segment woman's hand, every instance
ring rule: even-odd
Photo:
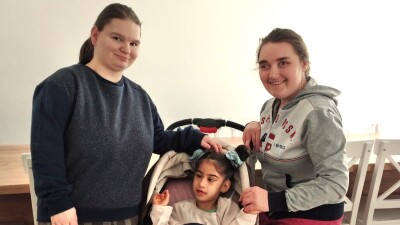
[[[216,152],[222,152],[223,150],[221,144],[217,143],[216,140],[210,137],[208,136],[210,135],[205,135],[202,140],[201,142],[201,146],[204,148],[208,150],[212,149]]]
[[[170,195],[169,196],[169,192],[168,190],[164,190],[162,193],[155,194],[153,198],[153,204],[158,205],[167,206],[169,201]]]
[[[76,210],[75,208],[70,208],[72,209],[69,209],[60,213],[51,216],[51,224],[54,225],[78,225],[78,221],[77,217]]]
[[[252,143],[255,151],[259,151],[261,147],[261,142],[260,138],[261,128],[260,123],[256,121],[254,121],[247,124],[243,132],[243,134],[242,139],[244,144],[247,148],[251,149],[251,143]]]
[[[268,195],[267,191],[257,186],[253,186],[255,187],[250,187],[245,189],[241,194],[239,200],[241,203],[243,207],[243,211],[246,213],[253,214],[257,214],[261,212],[265,212],[269,211]]]

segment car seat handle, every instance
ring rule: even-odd
[[[184,119],[176,122],[170,125],[167,129],[168,130],[173,130],[181,126],[190,125],[195,125],[199,127],[202,132],[209,133],[215,133],[221,127],[225,126],[233,128],[242,131],[244,130],[244,126],[240,124],[227,120],[220,119],[206,118],[195,118],[191,119]]]

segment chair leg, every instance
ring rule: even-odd
[[[372,149],[372,143],[365,143],[364,145],[363,152],[360,158],[359,166],[357,170],[356,178],[352,195],[353,209],[351,215],[350,221],[350,225],[355,225],[357,221],[357,218],[362,192],[364,186],[368,165],[368,163]]]
[[[377,204],[377,200],[378,194],[379,189],[382,178],[385,163],[386,155],[382,150],[380,147],[378,154],[377,153],[377,158],[374,169],[371,182],[366,204],[363,215],[363,219],[362,224],[364,225],[368,225],[372,224],[375,208]]]

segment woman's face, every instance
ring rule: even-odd
[[[111,74],[120,74],[132,64],[137,57],[140,43],[140,26],[128,19],[120,20],[122,19],[112,19],[109,23],[104,26],[102,31],[98,31],[97,27],[92,28],[91,38],[94,48],[94,55],[93,59],[104,72]]]
[[[307,82],[305,76],[305,72],[308,66],[306,62],[301,61],[299,57],[294,50],[291,44],[286,42],[280,42],[276,43],[268,42],[261,47],[258,63],[259,65],[259,74],[261,81],[266,89],[272,96],[281,100],[281,108],[287,104],[300,90],[302,90]]]

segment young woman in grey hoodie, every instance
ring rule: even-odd
[[[258,48],[257,57],[260,79],[266,89],[273,97],[265,102],[260,112],[260,121],[247,123],[243,136],[243,140],[246,146],[253,144],[258,160],[261,164],[265,187],[251,187],[242,193],[241,199],[245,211],[259,210],[265,212],[260,214],[260,224],[341,224],[343,216],[344,199],[348,186],[348,170],[346,164],[344,148],[346,140],[342,127],[342,119],[337,107],[337,101],[335,97],[341,93],[334,88],[318,85],[314,79],[309,76],[310,64],[306,45],[300,35],[289,29],[276,28],[267,36],[263,38]]]

